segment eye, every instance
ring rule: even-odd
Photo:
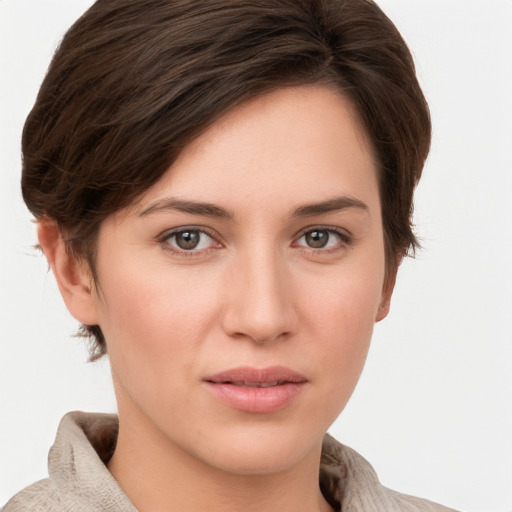
[[[159,241],[167,245],[167,250],[183,253],[184,252],[196,252],[209,249],[218,244],[215,241],[209,234],[202,230],[193,228],[182,228],[163,235]]]
[[[337,247],[340,247],[344,244],[348,244],[350,240],[348,235],[346,233],[340,232],[332,228],[314,228],[316,229],[311,229],[303,233],[301,237],[297,240],[296,245],[316,250],[323,250],[333,249]]]

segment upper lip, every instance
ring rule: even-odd
[[[243,366],[225,370],[215,374],[207,376],[204,381],[218,384],[222,383],[263,385],[268,384],[301,383],[307,382],[306,377],[288,368],[281,366],[274,366],[260,369],[251,367]]]

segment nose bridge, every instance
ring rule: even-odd
[[[236,262],[232,278],[231,291],[224,318],[224,329],[231,335],[248,337],[258,342],[270,341],[292,332],[292,307],[289,290],[289,286],[286,282],[286,273],[285,265],[278,251],[266,244],[260,246],[240,256]]]

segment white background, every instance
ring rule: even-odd
[[[332,429],[335,436],[370,459],[384,484],[399,491],[422,496],[468,512],[512,512],[512,0],[381,0],[380,4],[398,26],[416,57],[420,78],[431,106],[434,128],[433,148],[416,199],[416,225],[425,247],[415,260],[406,261],[399,276],[390,317],[377,327],[368,363],[352,401]],[[107,363],[87,364],[84,343],[71,337],[76,325],[67,314],[42,257],[31,247],[35,242],[35,229],[20,197],[20,132],[52,53],[64,31],[92,1],[88,0],[0,0],[1,76],[0,209],[0,505],[23,486],[46,476],[46,456],[61,415],[70,410],[115,411]]]

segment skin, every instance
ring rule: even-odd
[[[322,437],[345,406],[357,383],[367,354],[374,324],[387,315],[393,279],[385,280],[385,259],[377,171],[369,144],[349,103],[339,94],[319,85],[283,89],[257,98],[232,110],[189,145],[169,170],[136,204],[106,219],[100,229],[97,260],[97,283],[93,283],[86,265],[69,257],[56,226],[50,219],[39,222],[39,239],[52,267],[69,310],[82,323],[99,325],[106,337],[120,419],[119,441],[108,468],[140,511],[256,510],[331,511],[317,486]],[[272,413],[247,413],[226,405],[204,387],[205,376],[238,366],[263,367],[283,365],[305,376],[307,382],[291,403]],[[201,241],[195,250],[181,250],[177,242],[184,241],[171,230],[185,227],[194,228]],[[176,200],[211,204],[225,212],[186,207]],[[328,242],[324,247],[309,247],[315,227]]]

